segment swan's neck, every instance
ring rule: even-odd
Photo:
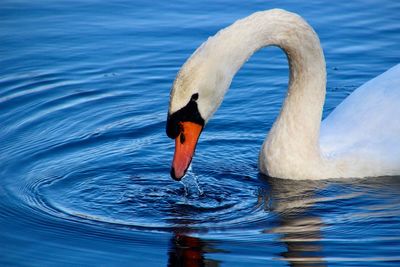
[[[196,61],[199,54],[202,61],[206,60],[207,72],[215,73],[214,84],[218,84],[222,92],[221,99],[229,86],[234,75],[249,57],[256,51],[266,46],[273,45],[280,47],[286,53],[289,63],[290,69],[289,86],[286,97],[279,115],[272,128],[264,144],[260,157],[260,170],[272,176],[285,177],[292,175],[289,171],[285,171],[285,164],[290,169],[296,169],[293,175],[298,175],[300,173],[296,166],[304,169],[306,164],[314,164],[321,160],[319,148],[319,133],[325,94],[326,78],[325,61],[318,37],[311,27],[300,17],[292,13],[280,10],[272,10],[263,12],[258,12],[242,20],[238,21],[231,26],[221,31],[215,36],[211,38],[196,52],[191,61]]]

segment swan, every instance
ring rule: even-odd
[[[191,162],[200,135],[204,127],[221,103],[234,75],[252,54],[261,48],[272,45],[280,47],[287,56],[290,70],[288,90],[280,112],[261,148],[258,165],[260,172],[272,177],[294,179],[315,179],[388,176],[400,174],[400,63],[358,88],[333,110],[328,117],[321,122],[326,90],[326,75],[325,60],[318,36],[307,22],[298,15],[281,9],[257,12],[232,24],[204,42],[190,57],[184,64],[176,76],[171,90],[166,129],[167,136],[175,140],[175,150],[171,170],[171,177],[178,181],[184,176]]]

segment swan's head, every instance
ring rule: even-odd
[[[166,131],[168,136],[175,140],[175,151],[171,169],[171,176],[176,180],[180,180],[185,174],[190,164],[193,157],[198,139],[205,125],[219,106],[231,81],[225,70],[221,69],[221,64],[218,64],[220,59],[215,51],[216,46],[212,48],[212,37],[207,42],[200,47],[188,60],[182,67],[175,80],[171,91],[169,108]]]

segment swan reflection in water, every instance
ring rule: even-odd
[[[281,259],[286,260],[292,266],[326,266],[323,257],[323,248],[321,243],[322,237],[321,229],[325,226],[322,219],[316,215],[310,214],[309,210],[317,201],[315,194],[317,190],[324,188],[324,181],[303,181],[289,180],[270,178],[264,179],[270,188],[260,190],[258,196],[258,204],[263,206],[265,210],[276,214],[278,223],[276,227],[268,228],[262,232],[267,233],[280,235],[279,241],[283,243],[286,248],[286,252],[281,253]]]
[[[196,224],[195,216],[192,212],[192,210],[185,205],[183,205],[171,210],[172,223],[176,225],[182,225],[174,229],[170,242],[168,254],[168,267],[199,267],[204,266],[215,267],[219,266],[219,261],[213,260],[205,257],[205,254],[218,251],[212,247],[210,243],[205,240],[191,235],[195,232],[190,226]],[[190,184],[187,188],[185,184],[185,196],[190,195],[198,195],[202,193],[198,186],[197,179],[194,184]],[[194,219],[187,219],[192,218]]]
[[[204,266],[215,267],[219,266],[219,262],[211,259],[206,259],[204,255],[206,253],[211,253],[215,250],[204,240],[197,237],[193,237],[189,235],[191,233],[179,232],[175,232],[171,240],[169,251],[169,255],[168,266],[173,267],[177,266],[188,267],[199,267]]]
[[[261,234],[268,234],[280,236],[278,240],[274,240],[284,245],[286,251],[276,256],[275,260],[285,260],[292,266],[326,266],[323,257],[323,248],[321,243],[319,242],[322,238],[321,230],[324,225],[321,218],[308,212],[316,201],[315,191],[324,188],[324,182],[318,181],[300,181],[269,178],[261,176],[263,186],[258,189],[256,205],[258,209],[264,209],[266,217],[270,217],[271,213],[275,215],[276,219],[271,227],[271,219],[265,220],[265,229],[260,231]],[[214,247],[207,240],[191,236],[194,231],[190,229],[190,222],[188,222],[187,227],[175,230],[171,240],[168,255],[169,257],[168,266],[219,266],[219,261],[211,259],[213,253],[227,253]]]

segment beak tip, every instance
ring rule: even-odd
[[[189,121],[179,123],[181,128],[179,135],[175,139],[175,150],[171,168],[170,175],[174,180],[179,181],[184,177],[191,162],[193,157],[198,139],[202,130],[203,126]]]
[[[183,176],[179,177],[176,176],[174,167],[172,167],[170,172],[170,176],[176,181],[180,181],[182,177]]]

